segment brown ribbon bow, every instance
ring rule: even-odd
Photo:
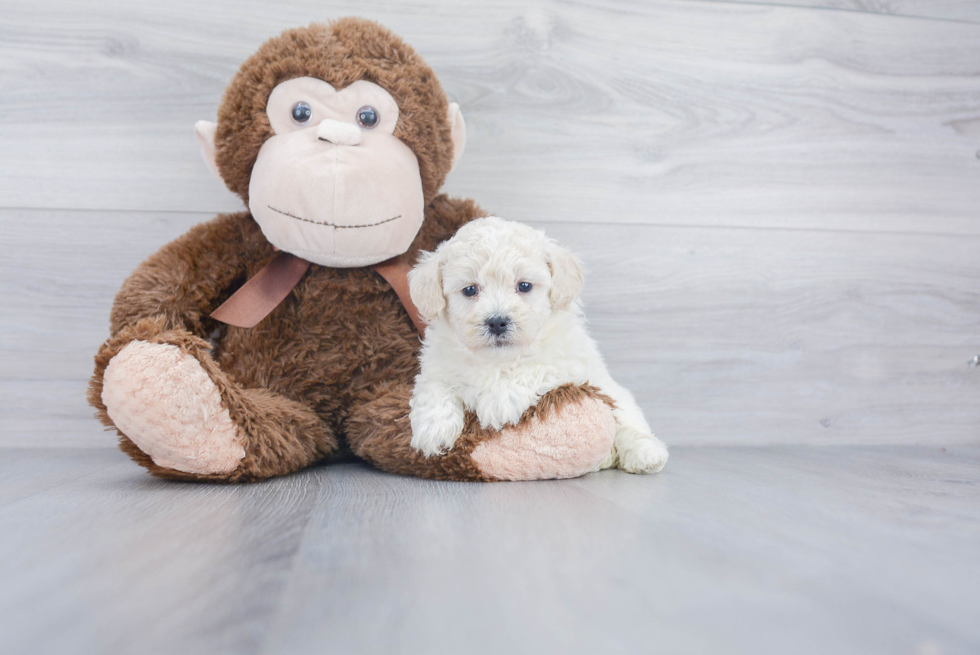
[[[244,328],[252,328],[272,312],[295,287],[312,264],[308,261],[286,252],[280,252],[277,256],[209,315],[214,319],[233,326]],[[411,267],[398,256],[372,266],[374,270],[384,278],[395,291],[420,334],[425,335],[425,324],[410,297],[407,274]]]

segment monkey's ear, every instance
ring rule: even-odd
[[[201,148],[202,157],[209,170],[219,179],[222,179],[216,163],[215,142],[215,136],[217,127],[217,123],[203,120],[195,122],[195,134]]]
[[[464,151],[466,142],[466,128],[464,120],[458,104],[454,102],[449,103],[448,120],[451,130],[451,135],[453,143],[453,159],[450,171],[454,169],[460,160]]]
[[[584,281],[584,273],[580,261],[571,251],[551,241],[547,248],[548,262],[552,275],[552,287],[550,293],[552,307],[557,310],[566,310],[580,294]]]
[[[440,255],[436,252],[422,252],[418,263],[408,274],[410,296],[425,321],[430,322],[437,318],[446,306],[446,299],[443,293],[440,266]]]

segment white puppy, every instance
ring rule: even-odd
[[[595,343],[586,332],[579,296],[584,277],[578,258],[537,230],[522,224],[488,216],[468,223],[433,253],[425,253],[409,275],[411,296],[428,325],[421,356],[421,372],[417,377],[411,404],[412,446],[429,456],[449,450],[463,430],[465,410],[474,411],[482,426],[498,429],[513,424],[548,391],[567,383],[592,384],[615,401],[616,434],[613,449],[601,468],[616,466],[633,473],[661,471],[669,455],[664,444],[654,437],[631,393],[611,378]]]

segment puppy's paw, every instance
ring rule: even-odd
[[[464,425],[464,416],[463,412],[454,407],[414,407],[410,414],[410,419],[412,430],[411,446],[428,457],[441,454],[451,449],[462,432]]]
[[[622,447],[617,447],[618,455],[618,467],[630,473],[655,473],[662,470],[668,459],[668,451],[662,441],[651,435],[645,435]]]
[[[617,454],[614,446],[608,453],[605,457],[599,464],[596,469],[597,471],[606,469],[614,467],[617,465]]]
[[[482,427],[499,430],[509,425],[517,425],[526,410],[537,403],[540,397],[535,391],[510,384],[501,384],[483,394],[476,403],[475,411]]]

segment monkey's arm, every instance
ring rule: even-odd
[[[155,475],[171,478],[234,481],[257,480],[294,471],[337,452],[338,439],[311,407],[265,388],[245,388],[220,368],[204,338],[217,324],[207,316],[235,286],[275,254],[247,213],[220,216],[194,228],[147,259],[124,284],[116,299],[111,318],[111,335],[97,353],[88,398],[104,425],[118,429],[121,449]]]
[[[250,216],[243,213],[223,215],[193,228],[145,260],[124,283],[116,296],[110,319],[110,334],[114,337],[123,329],[147,319],[160,323],[162,330],[181,328],[200,337],[205,337],[216,324],[208,315],[227,294],[233,283],[246,277],[248,264],[272,256],[273,251]]]

